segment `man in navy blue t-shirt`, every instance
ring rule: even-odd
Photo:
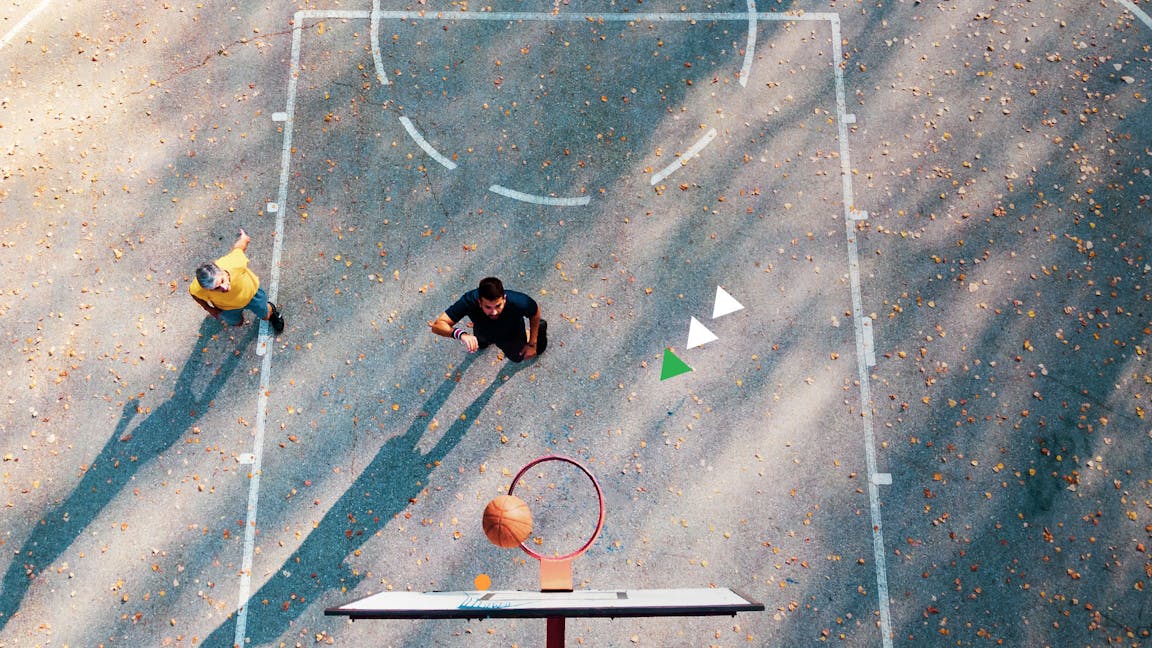
[[[517,362],[534,357],[544,352],[547,346],[547,322],[541,318],[540,310],[536,302],[526,294],[504,289],[501,281],[493,276],[481,280],[478,288],[467,292],[435,320],[429,323],[432,332],[443,337],[451,337],[457,340],[471,353],[493,344],[497,345],[511,361]],[[473,323],[473,333],[455,326],[467,315]],[[528,319],[528,332],[525,331],[524,317]]]

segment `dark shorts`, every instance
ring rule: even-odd
[[[519,335],[513,330],[490,331],[476,330],[475,334],[480,347],[484,348],[494,344],[503,351],[508,359],[518,363],[523,360],[524,348],[527,342],[527,332],[522,325],[518,330]]]
[[[520,362],[524,360],[524,353],[528,340],[528,334],[526,328],[522,326],[515,329],[503,329],[497,333],[490,330],[478,330],[474,332],[481,349],[494,344],[503,351],[506,357],[513,362]],[[542,320],[537,343],[537,350],[540,354],[547,346],[547,325]]]
[[[244,308],[222,311],[219,317],[226,324],[232,326],[236,326],[243,323],[243,312],[246,310],[253,312],[260,319],[265,319],[269,314],[268,297],[261,286],[256,292],[252,299]]]

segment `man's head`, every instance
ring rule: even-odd
[[[492,319],[497,319],[502,312],[506,303],[505,292],[502,283],[498,278],[492,277],[487,277],[481,280],[478,289],[479,303],[485,315]]]
[[[196,269],[196,278],[201,287],[209,290],[213,290],[221,292],[228,292],[230,288],[230,278],[228,273],[214,263],[206,263]]]

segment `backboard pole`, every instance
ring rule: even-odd
[[[565,617],[548,617],[546,620],[546,648],[564,648],[565,644]]]

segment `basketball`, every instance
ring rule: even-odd
[[[503,548],[510,548],[518,545],[528,538],[532,530],[532,516],[527,504],[519,498],[511,495],[501,495],[490,501],[486,507],[483,514],[482,523],[485,534],[492,543]]]

